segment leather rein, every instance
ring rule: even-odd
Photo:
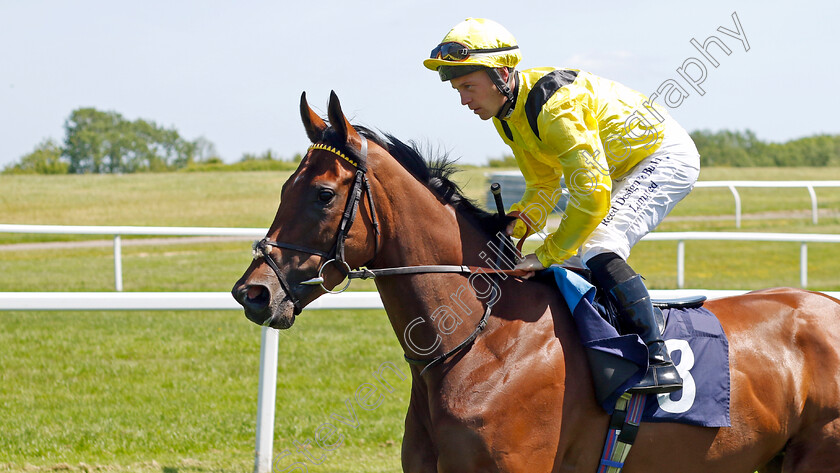
[[[471,274],[480,272],[487,274],[522,276],[529,271],[462,265],[421,265],[373,269],[363,268],[352,270],[345,259],[345,242],[356,216],[364,193],[367,197],[374,234],[374,255],[370,261],[374,260],[379,250],[379,241],[380,233],[373,199],[366,173],[367,139],[359,133],[361,140],[360,159],[356,160],[337,149],[323,144],[313,144],[308,151],[315,149],[325,150],[342,158],[354,166],[356,170],[354,179],[337,232],[335,246],[328,252],[266,238],[254,242],[252,249],[254,259],[262,257],[275,273],[286,296],[293,303],[295,314],[299,314],[303,310],[300,302],[277,264],[270,255],[272,247],[310,254],[322,257],[324,261],[319,268],[317,277],[297,283],[301,285],[318,285],[327,293],[340,293],[347,290],[352,279],[367,279],[400,275],[439,273]],[[404,355],[407,362],[425,367],[420,374],[455,354],[474,340],[485,327],[492,306],[488,304],[484,313],[472,334],[453,349],[432,359],[414,359]],[[347,279],[347,284],[339,290],[335,291],[325,287],[323,274],[326,267],[331,264],[335,264],[337,268]],[[526,226],[532,228],[524,214],[516,214],[517,218],[525,220]],[[522,237],[515,248],[520,252],[526,238]],[[499,249],[503,248],[500,240]]]

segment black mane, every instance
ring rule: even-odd
[[[459,212],[472,218],[489,237],[493,237],[506,226],[506,222],[501,221],[496,214],[490,213],[479,207],[477,203],[465,196],[459,186],[451,180],[451,176],[458,171],[454,160],[445,154],[428,159],[424,157],[416,143],[411,141],[407,144],[392,135],[386,133],[384,138],[366,127],[354,125],[355,129],[367,139],[374,142],[385,149],[408,171],[418,180],[423,183],[436,194],[442,201],[451,205]],[[352,155],[362,163],[364,159],[357,150],[348,148],[338,137],[331,127],[324,132],[323,141]]]

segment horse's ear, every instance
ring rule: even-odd
[[[301,116],[306,132],[311,142],[314,143],[321,139],[323,133],[327,126],[323,119],[316,114],[309,106],[306,100],[306,92],[304,91],[301,96],[300,107]]]
[[[331,125],[339,134],[339,136],[343,137],[345,142],[349,143],[353,138],[357,143],[361,140],[358,133],[346,118],[342,111],[339,100],[335,92],[331,91],[330,99],[328,107],[328,117]]]

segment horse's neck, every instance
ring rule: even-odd
[[[385,277],[376,281],[379,292],[396,334],[406,353],[410,357],[426,359],[447,351],[468,337],[473,331],[494,294],[500,292],[492,286],[497,282],[488,276],[431,273],[418,275]],[[482,256],[487,238],[469,218],[458,215],[453,207],[442,203],[427,191],[414,193],[410,187],[398,196],[389,196],[390,206],[389,215],[383,217],[382,239],[387,242],[375,262],[377,267],[391,267],[425,265],[483,265]],[[423,349],[437,345],[433,355],[426,353]]]
[[[389,170],[402,176],[386,184],[382,183],[378,188],[389,190],[375,196],[375,200],[387,202],[386,206],[377,209],[380,214],[381,233],[381,251],[374,262],[377,267],[388,267],[439,264],[463,264],[480,265],[479,251],[470,250],[483,245],[487,238],[469,218],[459,214],[452,205],[444,203],[422,184],[404,170]]]

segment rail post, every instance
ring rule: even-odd
[[[807,278],[808,280],[807,271],[808,262],[807,259],[807,242],[801,242],[800,253],[800,284],[803,289],[807,287]]]
[[[685,256],[685,240],[678,240],[677,251],[677,285],[679,289],[683,289],[684,287]]]
[[[812,223],[817,225],[818,221],[818,207],[816,194],[813,185],[806,185],[811,199],[812,207]]]
[[[739,193],[734,185],[728,185],[729,189],[733,195],[735,202],[735,218],[736,228],[741,228],[741,202]]]
[[[272,473],[272,457],[275,411],[278,356],[278,345],[279,341],[278,330],[268,327],[262,327],[260,358],[260,368],[258,402],[256,428],[256,445],[254,473]]]
[[[121,255],[121,236],[118,234],[114,236],[113,252],[114,254],[114,271],[115,287],[115,291],[120,292],[123,290],[122,268]]]

